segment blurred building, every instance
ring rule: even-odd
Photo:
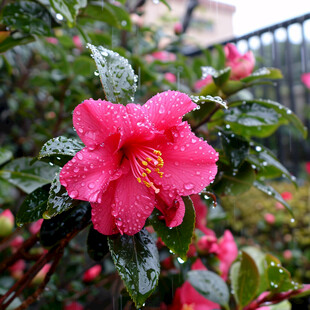
[[[198,45],[202,47],[229,39],[233,37],[233,25],[232,20],[235,10],[234,6],[215,1],[207,0],[198,0],[199,4],[194,10],[186,34],[185,43]],[[166,34],[173,34],[174,25],[179,22],[182,22],[187,10],[188,6],[190,0],[171,0],[167,1],[171,7],[171,11],[162,3],[156,0],[146,2],[144,20],[145,25],[154,25],[161,26]]]

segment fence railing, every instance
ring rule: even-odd
[[[301,79],[302,74],[310,71],[310,12],[305,15],[282,22],[239,37],[224,41],[218,43],[224,45],[229,42],[235,43],[241,52],[252,50],[256,57],[258,63],[258,67],[266,66],[279,68],[283,73],[284,79],[276,83],[276,87],[266,86],[256,86],[251,91],[254,93],[255,97],[266,98],[277,101],[288,107],[301,118],[308,130],[310,129],[310,94],[308,89],[302,84]],[[277,155],[280,161],[288,167],[292,173],[297,174],[303,171],[304,163],[310,160],[310,139],[304,140],[290,127],[281,127],[274,136],[267,141],[268,146],[277,151]],[[199,55],[202,50],[192,50],[185,53],[189,56]],[[210,46],[206,49],[213,49],[214,46]]]

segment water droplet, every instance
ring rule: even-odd
[[[185,261],[179,257],[177,257],[178,262],[181,264],[183,264]]]
[[[88,188],[92,189],[96,186],[95,185],[94,183],[90,183],[89,185],[88,183]]]
[[[43,216],[44,219],[51,219],[51,216],[47,213],[49,212],[45,211],[42,216]]]
[[[83,155],[80,153],[78,153],[77,156],[79,160],[83,160]]]
[[[189,190],[194,188],[194,184],[190,183],[186,183],[185,185],[184,183],[184,188],[188,190]]]
[[[159,109],[159,114],[161,114],[165,113],[165,109],[164,105],[161,105]]]

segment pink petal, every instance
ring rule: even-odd
[[[115,219],[112,215],[112,205],[114,202],[115,188],[116,182],[112,182],[108,188],[104,194],[103,192],[102,199],[102,203],[91,203],[92,211],[92,221],[95,229],[99,232],[105,235],[110,235],[115,234],[119,232],[115,223]]]
[[[147,115],[149,120],[153,123],[158,130],[163,130],[181,123],[183,115],[194,109],[197,105],[191,101],[191,99],[185,94],[175,91],[167,91],[162,93],[161,93],[154,96],[143,105],[143,109],[145,109]]]
[[[199,193],[208,185],[213,181],[217,172],[217,167],[215,163],[218,159],[218,153],[205,141],[196,137],[190,130],[190,128],[188,124],[184,122],[171,131],[174,138],[173,143],[169,142],[162,143],[158,148],[162,153],[164,164],[161,170],[164,172],[163,178],[158,178],[156,185],[157,184],[161,184],[164,189],[168,189],[175,188],[181,196],[184,196]]]
[[[113,208],[112,214],[115,218],[116,226],[117,224],[119,231],[128,235],[133,235],[142,229],[146,220],[151,214],[154,208],[155,202],[155,194],[154,190],[148,188],[143,184],[138,182],[131,172],[130,172],[118,178],[115,193],[115,205]]]
[[[109,144],[105,146],[99,146],[94,149],[86,147],[76,154],[73,159],[66,164],[61,171],[59,179],[62,185],[66,187],[68,193],[71,198],[76,199],[100,203],[102,200],[102,195],[108,186],[110,181],[116,178],[116,172],[119,167],[122,155],[121,153],[117,153],[113,154]]]
[[[207,269],[203,263],[202,262],[200,258],[199,258],[192,264],[191,269],[192,270],[207,270]]]
[[[73,123],[78,135],[86,146],[92,146],[99,145],[104,142],[109,136],[114,134],[120,131],[122,127],[123,118],[126,113],[124,106],[119,104],[113,104],[109,102],[101,100],[97,100],[89,99],[78,105],[75,109],[73,113]]]
[[[156,208],[161,211],[165,218],[166,224],[169,227],[175,227],[181,224],[182,223],[185,212],[185,206],[183,201],[181,197],[177,194],[175,190],[167,191],[165,191],[161,190],[157,196],[156,203]]]

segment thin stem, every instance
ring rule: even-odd
[[[198,129],[199,127],[208,122],[211,118],[220,108],[218,105],[215,109],[202,120],[196,125],[194,126],[192,126],[192,130],[194,131]]]

